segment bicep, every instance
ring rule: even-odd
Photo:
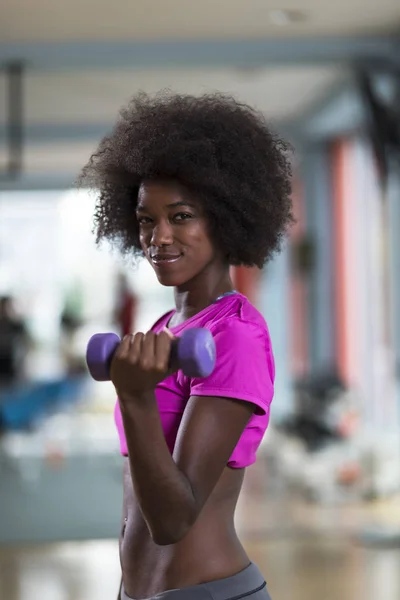
[[[252,403],[238,399],[204,396],[198,397],[192,396],[187,403],[178,433],[173,456],[176,465],[187,478],[191,486],[198,508],[202,507],[218,481],[256,407]]]

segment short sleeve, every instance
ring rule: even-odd
[[[191,396],[216,396],[232,398],[251,402],[257,406],[256,414],[261,415],[268,413],[274,392],[274,365],[271,345],[268,330],[256,324],[238,319],[232,319],[213,332],[216,348],[216,364],[211,376],[204,378],[191,378],[190,392]]]

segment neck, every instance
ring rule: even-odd
[[[229,273],[229,268],[225,271],[214,275],[216,276],[199,277],[184,286],[175,288],[174,293],[175,297],[176,313],[174,321],[175,326],[193,316],[214,302],[220,295],[233,290],[233,285]]]

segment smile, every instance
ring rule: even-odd
[[[177,255],[179,256],[155,256],[151,258],[152,263],[157,266],[164,266],[176,263],[181,257],[181,255]]]

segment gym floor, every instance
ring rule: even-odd
[[[353,600],[398,600],[400,596],[400,548],[366,548],[357,542],[357,533],[372,522],[388,526],[400,525],[400,507],[398,501],[392,500],[385,503],[366,506],[351,505],[331,507],[316,506],[292,497],[279,485],[274,486],[266,480],[264,460],[260,460],[248,472],[244,491],[237,513],[238,530],[251,558],[260,566],[266,576],[272,600]],[[0,600],[112,600],[116,598],[120,574],[117,541],[113,540],[18,547],[0,547]]]

